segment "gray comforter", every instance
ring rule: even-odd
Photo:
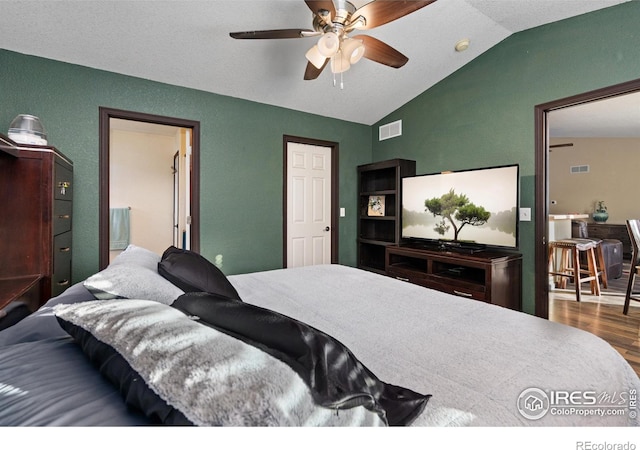
[[[384,381],[433,395],[425,411],[414,425],[535,426],[559,426],[638,425],[637,408],[629,409],[629,396],[640,390],[640,380],[625,360],[606,342],[590,333],[504,308],[439,292],[345,266],[327,265],[233,276],[229,277],[244,301],[279,311],[324,331],[347,345],[369,369]],[[550,396],[567,391],[584,399],[579,403],[542,405],[549,410],[542,418],[531,420],[518,410],[519,396],[528,389],[538,389]],[[529,418],[537,415],[525,409],[526,392],[522,407]],[[534,401],[541,394],[537,391],[529,391]],[[596,405],[589,399],[597,396]]]
[[[347,346],[381,380],[434,396],[414,425],[526,426],[537,425],[550,426],[638,425],[637,407],[630,407],[630,397],[640,389],[640,381],[629,365],[608,343],[589,333],[503,308],[445,294],[349,267],[331,265],[269,271],[228,277],[245,302],[272,309],[307,323],[333,336]],[[82,302],[95,298],[79,283],[18,324],[0,333],[0,425],[131,425],[147,423],[146,418],[126,409],[117,391],[91,365],[71,338],[61,329],[52,313],[54,304]],[[571,405],[559,400],[563,393],[572,393]]]

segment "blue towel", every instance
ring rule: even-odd
[[[129,208],[110,208],[110,250],[125,250],[129,244],[130,234],[130,219]]]

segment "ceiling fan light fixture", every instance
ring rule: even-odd
[[[338,52],[340,45],[340,40],[337,34],[333,32],[327,32],[320,38],[317,45],[319,52],[327,58],[334,56]]]
[[[331,59],[331,72],[335,74],[341,73],[345,72],[350,69],[351,64],[347,55],[345,55],[342,51],[334,55]]]
[[[305,55],[305,56],[310,63],[314,65],[317,69],[321,69],[325,63],[326,57],[322,55],[318,48],[318,45],[315,45],[309,49]]]
[[[341,48],[342,52],[348,59],[351,64],[355,64],[363,57],[365,52],[365,48],[363,42],[360,40],[352,38],[348,38],[343,41]]]

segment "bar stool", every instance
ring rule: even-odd
[[[566,282],[568,278],[573,278],[575,284],[576,298],[577,302],[581,300],[581,283],[590,282],[591,294],[600,296],[600,273],[598,270],[596,259],[596,253],[597,243],[588,239],[563,239],[565,240],[551,241],[549,244],[549,275],[560,277],[559,284],[561,288],[566,288]],[[587,269],[582,269],[580,263],[580,252],[584,252],[587,262]],[[560,251],[560,261],[556,261],[556,253]]]

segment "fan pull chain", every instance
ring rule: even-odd
[[[342,90],[344,89],[343,74],[341,71],[340,76],[340,89]],[[337,74],[333,73],[333,87],[336,87],[337,84],[336,75]]]
[[[343,90],[344,88],[343,75],[344,71],[342,69],[342,58],[338,58],[338,62],[340,65],[339,70],[340,68],[340,89]],[[337,83],[336,76],[336,72],[332,70],[333,82],[333,87],[336,87]],[[331,57],[331,64],[332,66],[336,63],[335,62],[336,55],[335,55]]]

